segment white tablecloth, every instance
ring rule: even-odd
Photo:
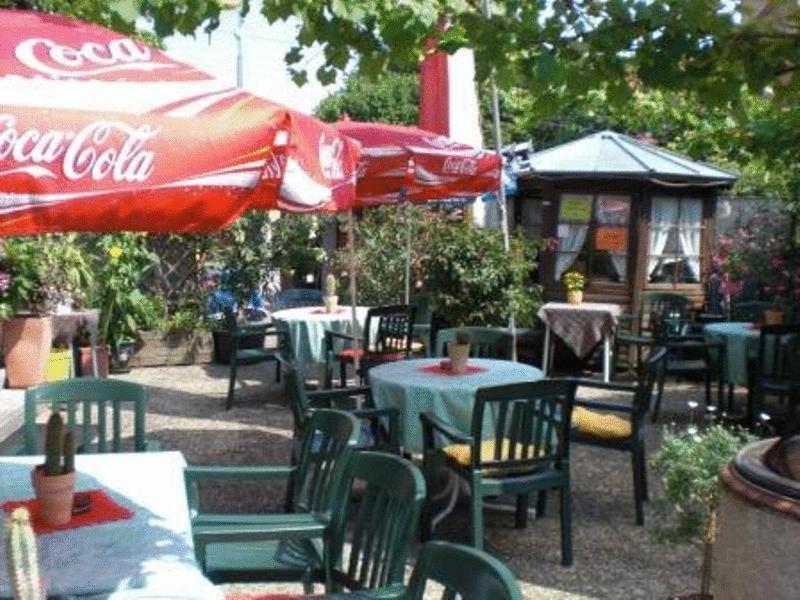
[[[41,535],[37,536],[41,577],[48,595],[93,596],[115,598],[181,598],[222,600],[223,594],[203,576],[195,559],[183,475],[185,460],[179,452],[152,452],[90,455],[76,456],[77,490],[102,489],[120,504],[134,511],[134,516],[129,519]],[[0,502],[26,499],[33,496],[30,480],[30,466],[42,462],[41,457],[0,457]],[[8,576],[5,567],[5,544],[0,547],[0,597],[10,596]],[[0,510],[4,524],[7,516]]]

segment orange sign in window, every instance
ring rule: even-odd
[[[598,250],[603,250],[616,253],[626,253],[628,244],[628,229],[625,227],[597,227],[595,237],[595,248]]]

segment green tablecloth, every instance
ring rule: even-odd
[[[747,385],[747,370],[748,358],[752,358],[757,356],[759,348],[760,330],[753,327],[751,323],[741,322],[708,323],[704,328],[704,334],[709,341],[724,341],[726,346],[725,363],[725,381],[731,384],[740,385]]]
[[[461,375],[442,375],[427,373],[422,368],[439,363],[442,359],[415,359],[393,362],[372,368],[369,372],[369,380],[374,401],[377,407],[396,407],[400,412],[400,441],[406,451],[421,452],[423,447],[420,413],[429,411],[468,434],[471,426],[472,411],[476,390],[483,387],[543,379],[542,372],[537,368],[521,363],[503,360],[483,359],[471,359],[469,365],[487,368],[483,372]]]
[[[304,365],[325,363],[324,348],[325,329],[352,335],[351,314],[350,306],[341,306],[336,313],[325,313],[322,307],[301,307],[278,311],[272,314],[273,320],[282,322],[287,329],[294,354],[295,360]],[[367,311],[367,307],[356,307],[356,314],[359,326],[363,329]]]

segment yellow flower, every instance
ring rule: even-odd
[[[123,249],[118,246],[113,246],[108,249],[108,253],[111,258],[116,260],[117,259],[123,254]]]

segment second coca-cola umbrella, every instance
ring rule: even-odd
[[[470,198],[497,191],[500,183],[500,157],[496,154],[454,141],[444,136],[418,128],[386,124],[358,122],[343,120],[335,123],[336,130],[359,142],[361,154],[358,165],[356,186],[357,206],[368,206],[461,198]],[[410,248],[411,230],[407,229],[406,252],[405,295],[406,304],[410,299]]]
[[[115,231],[202,232],[225,226],[246,210],[275,208],[296,212],[348,210],[354,200],[354,176],[357,146],[320,121],[225,84],[207,74],[174,60],[159,50],[106,29],[64,17],[24,11],[0,10],[0,237],[58,231]]]

